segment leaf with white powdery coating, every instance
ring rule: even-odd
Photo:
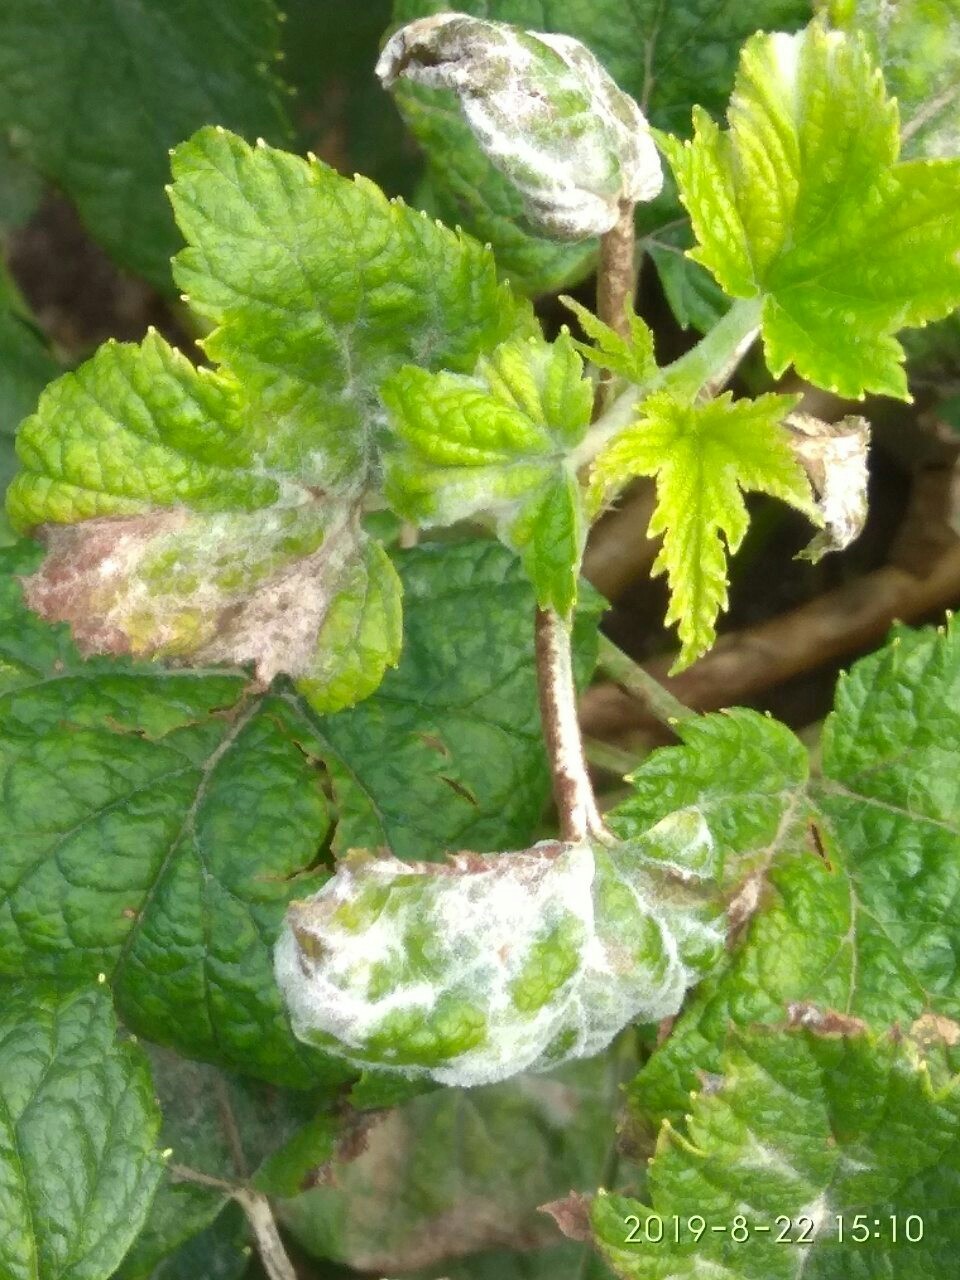
[[[866,1020],[879,1030],[898,1022],[905,1027],[927,1013],[960,1021],[955,979],[960,939],[950,906],[960,889],[960,714],[960,629],[953,622],[946,633],[902,631],[885,649],[860,662],[841,681],[823,739],[823,776],[807,783],[805,773],[778,773],[801,747],[782,725],[780,745],[767,733],[766,829],[755,834],[739,887],[732,885],[742,926],[726,970],[702,983],[664,1045],[653,1056],[630,1089],[632,1106],[644,1119],[681,1118],[700,1072],[715,1070],[728,1026],[779,1020],[791,1002],[809,1002]],[[690,776],[689,755],[670,749],[657,753],[637,774],[647,797],[630,821],[644,822],[658,785],[702,808],[716,833],[720,822],[738,832],[744,798],[754,802],[752,785],[743,798],[728,796],[715,780],[731,763],[744,737],[728,729],[729,717],[715,716],[682,725],[684,737],[710,724],[716,747],[697,737],[702,774]]]
[[[960,303],[960,160],[899,162],[898,112],[861,38],[828,31],[817,22],[795,36],[758,34],[745,44],[728,112],[729,130],[723,133],[702,108],[694,111],[695,140],[662,139],[699,241],[691,256],[711,271],[728,295],[763,299],[762,328],[767,362],[776,376],[793,364],[800,375],[846,397],[862,397],[866,390],[907,399],[902,349],[893,334],[944,317]]]
[[[749,7],[732,0],[689,0],[685,3],[665,5],[659,0],[567,0],[560,6],[549,0],[458,0],[457,9],[474,17],[513,23],[532,31],[570,35],[591,49],[620,88],[637,99],[655,126],[679,130],[688,127],[691,104],[698,102],[719,111],[727,99],[741,42],[759,27],[792,31],[809,19],[809,0],[755,0]],[[475,140],[452,93],[405,83],[398,86],[397,101],[411,130],[426,153],[431,182],[438,195],[438,211],[450,222],[459,222],[480,239],[493,244],[500,270],[531,294],[553,292],[579,282],[593,267],[596,241],[569,246],[539,236],[525,225],[521,196],[486,157]],[[395,0],[394,15],[397,26],[450,8],[445,0]],[[660,221],[673,222],[681,211],[672,199]]]
[[[303,483],[350,494],[364,489],[376,459],[380,384],[404,363],[470,373],[478,357],[518,330],[532,330],[531,311],[497,281],[491,252],[475,241],[441,226],[397,201],[391,203],[374,184],[362,178],[347,180],[325,165],[266,147],[253,148],[225,131],[206,128],[174,151],[171,196],[178,223],[189,245],[175,258],[174,274],[194,309],[217,326],[203,342],[205,352],[241,379],[249,413],[262,431],[264,466],[295,475]]]
[[[50,983],[0,982],[0,1270],[6,1280],[102,1280],[112,1275],[145,1220],[163,1168],[156,1144],[160,1121],[147,1062],[141,1050],[131,1043],[117,1043],[117,1025],[107,991],[93,987],[60,988]]]
[[[422,524],[446,524],[477,515],[490,515],[502,540],[520,553],[541,605],[566,613],[575,601],[578,571],[586,530],[571,451],[585,435],[592,411],[593,391],[569,335],[563,334],[552,345],[537,339],[507,343],[479,362],[473,377],[405,367],[384,385],[383,395],[399,445],[387,457],[387,497],[398,514]]]
[[[820,522],[804,472],[795,458],[781,422],[795,404],[795,397],[770,395],[734,402],[728,393],[706,403],[683,405],[666,393],[656,393],[643,402],[641,422],[620,434],[595,461],[590,485],[597,499],[635,475],[657,476],[657,502],[647,535],[664,537],[652,573],[667,573],[671,596],[665,622],[676,623],[683,648],[673,670],[682,670],[708,649],[715,639],[714,621],[727,604],[727,554],[736,552],[748,528],[748,516],[742,493],[755,490],[782,499]]]
[[[915,1280],[950,1272],[960,1240],[955,1209],[960,1172],[960,1089],[946,1062],[942,1044],[917,1045],[892,1035],[877,1040],[852,1020],[810,1009],[804,1014],[812,1030],[767,1029],[733,1033],[717,1073],[694,1099],[682,1128],[664,1127],[648,1170],[648,1205],[620,1196],[599,1196],[592,1205],[593,1228],[600,1251],[624,1280],[792,1280],[801,1273],[824,1279]],[[706,1221],[699,1240],[688,1226],[693,1213]],[[655,1236],[658,1219],[667,1229],[656,1245],[648,1244],[645,1227]],[[668,1230],[679,1214],[680,1242]]]

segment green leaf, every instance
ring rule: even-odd
[[[595,461],[592,480],[593,492],[601,494],[635,475],[657,476],[657,504],[648,529],[649,536],[665,535],[652,572],[667,574],[671,598],[665,622],[677,624],[682,647],[674,672],[687,666],[714,643],[716,617],[727,605],[727,555],[738,550],[749,524],[742,493],[756,490],[780,498],[818,520],[806,478],[779,424],[796,402],[795,397],[770,395],[734,402],[729,392],[707,402],[684,406],[666,393],[657,393],[644,401],[640,424],[623,432]]]
[[[808,0],[765,0],[745,6],[730,0],[692,0],[683,4],[664,5],[654,0],[569,0],[560,6],[541,0],[461,0],[457,10],[481,18],[515,23],[532,31],[567,34],[583,42],[598,58],[619,86],[640,102],[652,122],[662,128],[685,129],[694,101],[719,112],[727,100],[741,43],[759,27],[792,31],[809,19]],[[537,294],[572,286],[590,271],[595,253],[595,241],[576,246],[561,245],[532,233],[524,223],[521,197],[482,154],[451,93],[403,83],[397,96],[403,115],[427,156],[428,170],[440,213],[493,245],[501,270],[528,292]],[[448,9],[445,0],[395,0],[394,17],[398,25]],[[675,205],[664,220],[674,219],[680,211]]]
[[[557,1243],[557,1229],[537,1207],[576,1188],[596,1187],[615,1137],[613,1116],[620,1081],[633,1062],[632,1045],[626,1041],[613,1052],[550,1074],[472,1090],[441,1089],[392,1110],[369,1133],[366,1148],[354,1159],[349,1152],[334,1159],[329,1182],[279,1206],[281,1221],[312,1255],[341,1261],[369,1275],[396,1275],[423,1268],[427,1275],[471,1275],[471,1262],[456,1261],[481,1249],[516,1247],[523,1252],[510,1269],[479,1271],[483,1278],[517,1280],[522,1276],[575,1280],[576,1268],[540,1270],[540,1250]]]
[[[473,377],[405,367],[386,383],[382,393],[400,446],[388,455],[386,492],[397,513],[425,525],[443,525],[477,515],[491,516],[503,542],[521,552],[541,606],[552,606],[565,614],[573,605],[585,530],[571,450],[585,435],[592,411],[593,387],[583,376],[582,363],[568,335],[562,334],[553,345],[534,339],[510,342],[479,363]]]
[[[597,317],[587,308],[571,297],[561,297],[560,301],[576,316],[583,330],[594,345],[577,342],[573,345],[586,359],[599,368],[607,370],[638,384],[650,377],[656,370],[653,347],[653,335],[647,324],[634,311],[632,300],[628,299],[625,311],[630,337],[625,338]]]
[[[896,97],[903,123],[902,144],[904,157],[945,158],[960,155],[960,43],[957,38],[960,7],[956,0],[902,0],[890,9],[879,0],[834,0],[826,6],[831,22],[844,32],[862,32],[875,62],[881,67],[889,90]]]
[[[146,1059],[135,1045],[117,1042],[117,1025],[107,992],[93,988],[59,989],[49,983],[0,983],[0,1271],[11,1280],[108,1280],[143,1224],[162,1170],[155,1144],[160,1122]]]
[[[121,1016],[135,1031],[188,1053],[301,1087],[325,1069],[322,1059],[304,1053],[292,1039],[273,979],[271,949],[286,905],[302,888],[288,879],[310,864],[330,825],[329,814],[314,764],[301,750],[280,698],[254,697],[240,676],[81,662],[67,642],[24,610],[15,579],[4,577],[0,634],[0,772],[8,796],[0,820],[0,972],[89,979],[102,972],[109,976]]]
[[[710,270],[727,293],[737,298],[763,297],[762,329],[768,365],[777,377],[792,363],[800,375],[846,397],[862,397],[866,390],[907,398],[902,348],[893,336],[900,329],[942,318],[960,303],[960,206],[957,201],[960,160],[898,162],[898,113],[862,41],[814,24],[796,36],[758,34],[745,44],[728,115],[730,129],[723,133],[702,109],[694,113],[694,142],[663,139],[699,243],[691,256]]]
[[[189,244],[175,260],[175,276],[194,309],[218,326],[203,344],[206,352],[238,377],[261,438],[263,466],[295,475],[301,482],[345,493],[364,489],[377,456],[378,387],[404,363],[470,373],[477,359],[519,328],[530,330],[530,309],[497,284],[491,252],[476,242],[436,224],[398,202],[391,203],[366,179],[347,180],[322,164],[265,147],[254,149],[224,130],[205,129],[174,152],[171,196],[178,222]]]
[[[784,727],[770,724],[762,736],[743,725],[744,712],[683,723],[680,729],[690,749],[657,752],[637,773],[641,799],[623,808],[626,838],[667,805],[685,801],[702,810],[729,868],[725,877],[741,926],[728,968],[701,984],[669,1038],[640,1073],[631,1095],[638,1113],[648,1117],[682,1116],[699,1071],[715,1071],[728,1025],[779,1020],[790,1002],[809,1002],[869,1021],[878,1030],[898,1022],[906,1027],[926,1012],[960,1020],[960,1006],[954,981],[960,938],[950,903],[960,888],[960,836],[956,762],[960,755],[960,631],[954,623],[946,632],[902,632],[883,650],[857,664],[839,685],[836,706],[824,730],[822,777],[807,782],[800,746]]]
[[[54,13],[45,0],[24,0],[0,12],[0,126],[13,131],[25,155],[75,202],[86,225],[119,263],[170,289],[169,259],[176,245],[176,233],[162,194],[170,148],[203,124],[218,122],[254,137],[261,135],[280,142],[288,133],[281,85],[272,67],[279,45],[279,19],[273,0],[213,0],[198,6],[163,0],[144,5],[135,0],[79,0]]]
[[[593,1204],[594,1231],[601,1250],[622,1280],[688,1280],[707,1275],[720,1280],[791,1280],[800,1273],[836,1280],[851,1276],[911,1280],[950,1272],[960,1240],[954,1211],[960,1167],[960,1091],[956,1077],[947,1077],[941,1048],[932,1047],[929,1064],[913,1044],[892,1036],[877,1040],[847,1021],[808,1010],[805,1015],[819,1030],[734,1033],[717,1074],[692,1102],[682,1132],[665,1125],[648,1171],[649,1206],[618,1196],[600,1196]],[[698,1241],[688,1225],[692,1215],[701,1215],[705,1229]],[[661,1243],[647,1243],[645,1231],[656,1237],[658,1219],[665,1229]],[[674,1215],[678,1215],[680,1242],[674,1241]]]
[[[239,1205],[234,1203],[227,1206],[211,1224],[161,1261],[151,1272],[138,1274],[128,1270],[128,1258],[116,1276],[116,1280],[159,1280],[196,1280],[202,1276],[204,1280],[242,1280],[249,1270],[251,1258],[251,1246],[245,1242],[247,1231],[246,1219]]]

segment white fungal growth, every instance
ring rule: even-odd
[[[645,118],[636,101],[620,90],[590,50],[572,37],[524,31],[508,25],[449,12],[409,23],[387,42],[376,71],[387,88],[403,78],[428,87],[454,90],[469,125],[489,159],[506,174],[522,195],[531,221],[557,238],[578,240],[610,230],[618,219],[621,203],[652,200],[663,187],[662,167]]]
[[[682,811],[653,829],[648,847],[547,843],[514,854],[456,854],[445,864],[405,863],[386,855],[351,854],[317,896],[292,905],[275,951],[276,976],[298,1037],[355,1063],[461,1086],[479,1085],[600,1052],[629,1021],[656,1021],[677,1011],[686,990],[722,950],[724,930],[697,890],[711,861],[704,843],[713,841],[697,811]]]

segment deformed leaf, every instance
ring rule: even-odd
[[[603,1194],[593,1204],[594,1231],[600,1250],[623,1280],[691,1280],[708,1275],[719,1280],[790,1280],[805,1271],[828,1280],[843,1280],[853,1274],[874,1280],[890,1276],[910,1280],[950,1272],[959,1242],[954,1195],[960,1175],[960,1089],[936,1046],[921,1058],[913,1044],[890,1035],[877,1040],[846,1019],[820,1015],[813,1030],[759,1030],[734,1033],[709,1087],[697,1092],[680,1131],[665,1124],[648,1170],[649,1203]],[[698,1239],[690,1219],[697,1214],[705,1226]]]
[[[645,118],[635,101],[619,89],[587,47],[571,37],[526,31],[510,25],[454,13],[436,15],[409,24],[389,38],[376,69],[386,87],[403,78],[433,89],[453,89],[480,147],[522,194],[528,216],[537,228],[558,239],[582,239],[611,230],[624,206],[656,197],[663,184],[662,166]]]
[[[58,987],[50,983],[0,982],[0,1273],[10,1280],[107,1280],[112,1275],[145,1220],[163,1168],[156,1144],[160,1122],[146,1058],[137,1046],[117,1041],[117,1025],[107,991],[93,987]]]
[[[960,303],[960,207],[956,199],[960,160],[899,162],[898,111],[860,38],[825,29],[818,21],[796,36],[757,34],[744,46],[724,133],[702,109],[694,112],[695,140],[662,139],[699,241],[691,256],[709,269],[726,292],[737,298],[763,298],[762,328],[767,362],[776,376],[793,363],[800,375],[846,397],[861,397],[867,391],[907,398],[903,351],[893,334],[944,317]]]
[[[721,111],[729,93],[741,43],[757,29],[794,30],[810,18],[809,0],[754,0],[748,7],[730,0],[692,0],[666,5],[657,0],[567,0],[562,6],[543,0],[459,0],[456,9],[475,18],[513,23],[531,30],[574,37],[588,47],[621,89],[640,103],[654,125],[675,130],[688,128],[691,106],[695,101],[714,111]],[[482,241],[492,243],[500,270],[530,294],[551,293],[572,286],[592,270],[597,242],[563,243],[535,234],[525,219],[522,196],[484,154],[463,117],[454,92],[415,85],[406,80],[396,85],[396,99],[405,119],[426,154],[431,187],[439,214],[452,224],[461,224]],[[448,0],[394,0],[394,18],[398,25],[450,10]],[[682,211],[673,197],[665,205],[657,223],[674,223]]]
[[[805,414],[793,413],[786,418],[785,425],[790,433],[794,450],[810,480],[824,526],[803,554],[815,563],[829,551],[844,549],[859,536],[867,516],[867,456],[870,437],[870,425],[863,417],[849,416],[835,423],[827,423]]]
[[[479,363],[473,376],[403,368],[384,385],[383,395],[399,445],[387,458],[387,496],[397,513],[423,524],[446,524],[479,514],[492,517],[502,541],[521,553],[541,605],[567,612],[575,601],[577,579],[586,531],[571,449],[584,437],[592,412],[593,390],[569,336],[563,333],[552,345],[536,339],[507,343]]]
[[[398,658],[401,635],[399,583],[382,549],[360,527],[365,490],[378,479],[381,381],[407,361],[467,370],[503,336],[531,325],[530,313],[496,282],[490,251],[386,200],[373,184],[345,180],[326,167],[210,129],[177,149],[172,197],[191,245],[178,259],[178,277],[191,288],[196,308],[219,324],[205,343],[221,369],[198,369],[152,332],[140,346],[107,344],[90,361],[49,388],[19,434],[18,451],[24,468],[11,485],[7,509],[20,530],[40,528],[51,554],[27,587],[29,602],[49,620],[69,620],[83,649],[206,663],[253,664],[262,682],[289,674],[320,711],[334,711],[370,694]],[[345,208],[367,239],[346,233]]]
[[[299,1038],[352,1062],[460,1086],[483,1084],[599,1053],[629,1021],[654,1022],[676,1012],[686,990],[715,961],[723,939],[718,910],[705,902],[697,887],[714,874],[711,839],[697,815],[670,815],[629,846],[544,843],[513,853],[451,855],[446,863],[415,863],[357,852],[340,861],[336,875],[313,897],[291,905],[276,951],[277,979]]]
[[[887,648],[857,664],[839,685],[835,708],[823,732],[822,776],[808,780],[801,746],[784,727],[771,724],[746,756],[745,712],[682,723],[691,751],[659,751],[636,774],[643,801],[625,806],[625,837],[681,800],[703,812],[733,875],[726,892],[739,902],[741,924],[728,967],[702,983],[666,1041],[641,1072],[630,1093],[637,1112],[645,1118],[682,1117],[700,1072],[716,1070],[728,1025],[782,1020],[788,1003],[806,1002],[864,1020],[878,1031],[898,1022],[905,1028],[925,1013],[959,1019],[955,976],[960,936],[950,903],[960,887],[960,796],[957,765],[960,752],[960,631],[953,623],[946,632],[901,632]],[[743,766],[746,784],[742,792],[717,780],[738,777]]]
[[[819,522],[802,468],[794,457],[781,422],[797,402],[793,396],[763,395],[752,401],[734,401],[728,392],[709,402],[684,405],[663,391],[645,399],[639,424],[621,433],[594,462],[591,485],[597,500],[635,475],[657,476],[657,504],[649,525],[648,536],[663,535],[663,544],[653,566],[653,573],[667,573],[671,596],[665,622],[677,624],[682,647],[674,672],[690,664],[713,644],[715,617],[727,606],[727,555],[738,550],[749,524],[743,492],[758,491],[783,499]]]

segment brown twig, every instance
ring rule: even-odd
[[[619,218],[611,230],[601,237],[597,282],[597,312],[599,317],[626,340],[631,335],[627,314],[627,303],[633,300],[636,284],[634,203],[626,200],[621,202]]]

